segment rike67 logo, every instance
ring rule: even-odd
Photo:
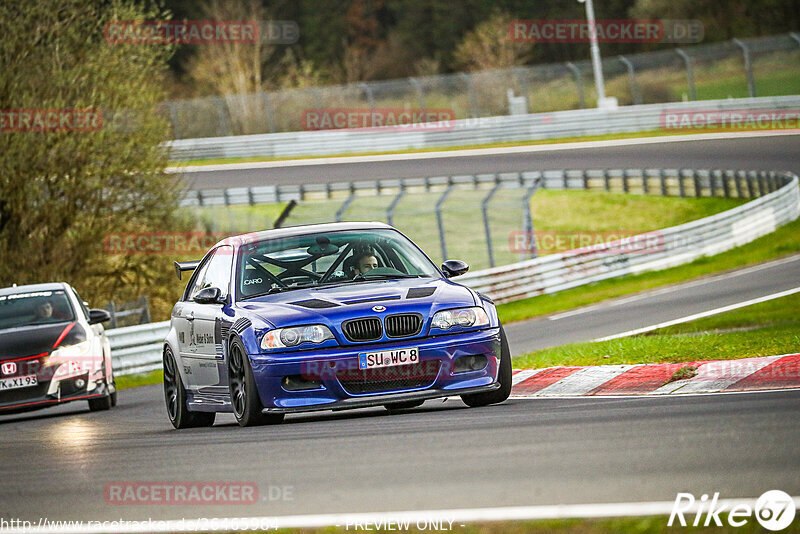
[[[723,527],[723,520],[720,514],[727,514],[727,523],[733,527],[742,527],[755,516],[756,521],[765,529],[772,531],[779,531],[788,527],[795,518],[796,506],[794,499],[786,493],[780,490],[771,490],[762,494],[757,500],[754,507],[747,503],[739,502],[725,502],[719,500],[719,493],[714,493],[711,499],[705,493],[698,501],[691,493],[678,493],[671,512],[667,526],[672,527],[675,521],[683,527],[687,527],[687,516],[691,522],[692,514],[694,519],[690,526],[714,526]]]

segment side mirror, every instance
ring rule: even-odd
[[[111,315],[108,311],[101,309],[89,309],[89,324],[96,324],[106,322],[111,320]]]
[[[202,289],[194,296],[193,301],[202,304],[219,304],[224,302],[221,296],[221,290],[216,287],[208,287],[203,289]]]
[[[442,264],[441,268],[446,278],[450,278],[459,276],[465,274],[469,269],[469,265],[461,260],[447,260]]]

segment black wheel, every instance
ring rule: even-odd
[[[111,395],[106,395],[106,396],[90,399],[88,401],[89,408],[91,412],[99,411],[103,411],[110,410],[113,404],[112,403]]]
[[[498,380],[501,385],[499,389],[490,392],[462,395],[461,397],[464,403],[471,407],[479,407],[503,402],[509,397],[512,385],[512,369],[510,351],[505,333],[501,325],[500,331],[501,339],[501,358],[498,376]]]
[[[113,391],[110,395],[111,403],[112,408],[117,406],[118,398],[116,384],[115,379],[113,375],[113,371],[112,370],[111,377],[111,384],[113,387]]]
[[[424,400],[416,400],[412,401],[408,401],[398,402],[386,404],[384,406],[387,410],[392,411],[402,410],[414,408],[421,406],[424,402]]]
[[[279,423],[284,419],[284,414],[262,414],[263,408],[258,393],[249,359],[242,343],[237,337],[231,342],[228,365],[229,386],[232,406],[235,418],[240,426],[254,426]]]
[[[200,427],[209,427],[213,425],[216,414],[212,412],[190,412],[186,403],[186,395],[175,360],[170,348],[166,346],[163,357],[164,377],[164,390],[167,413],[171,423],[177,429]]]

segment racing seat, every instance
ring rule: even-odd
[[[242,284],[241,288],[243,296],[249,296],[267,292],[273,285],[271,281],[263,274],[254,269],[246,269],[242,279]]]

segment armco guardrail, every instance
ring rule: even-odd
[[[663,129],[662,114],[673,111],[795,110],[800,108],[800,96],[730,99],[627,106],[612,110],[598,109],[587,109],[519,115],[488,117],[452,121],[451,127],[426,130],[410,128],[406,131],[382,131],[378,129],[309,131],[175,140],[167,143],[173,160],[188,160],[205,158],[264,157],[277,158],[350,153],[379,152],[469,145],[656,130]]]
[[[615,171],[600,170],[560,171],[539,171],[520,174],[520,184],[536,183],[549,189],[620,190],[627,192],[659,191],[662,195],[727,196],[756,199],[725,212],[677,226],[622,240],[567,252],[548,255],[509,265],[478,271],[459,277],[458,281],[492,297],[498,304],[546,293],[551,293],[610,278],[641,272],[666,268],[690,262],[702,256],[716,254],[747,243],[770,232],[800,216],[800,193],[797,176],[789,172],[655,169]],[[120,375],[147,371],[160,368],[163,342],[169,327],[169,321],[108,330],[115,373]]]
[[[702,256],[713,255],[746,243],[771,232],[779,226],[795,220],[800,214],[800,196],[797,176],[784,172],[759,172],[754,181],[748,181],[748,187],[757,187],[766,192],[767,188],[776,187],[773,191],[746,204],[715,215],[627,240],[611,242],[589,248],[549,255],[509,265],[466,274],[458,281],[488,295],[499,303],[513,301],[545,293],[551,293],[610,278],[647,271],[662,269],[690,262]],[[716,186],[721,189],[742,188],[742,180],[737,185],[736,172],[707,174],[708,185],[720,179]],[[645,245],[641,249],[637,243]],[[630,251],[613,252],[626,249]]]
[[[164,340],[169,330],[169,321],[160,322],[106,330],[106,334],[110,342],[112,354],[112,364],[115,375],[122,375],[146,372],[162,368],[162,352]]]

